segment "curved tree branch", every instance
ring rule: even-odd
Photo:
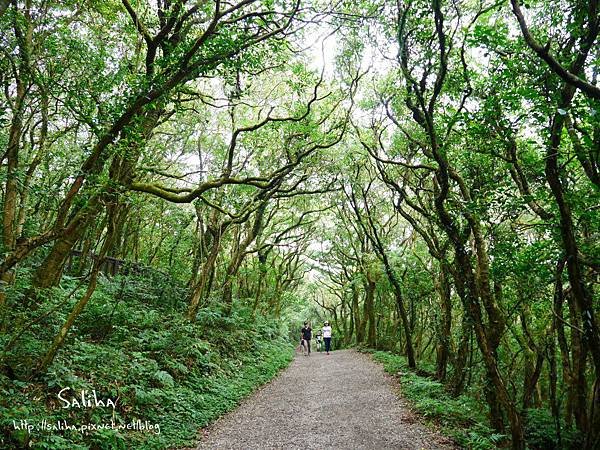
[[[563,67],[550,53],[550,41],[543,47],[531,34],[517,0],[511,0],[513,11],[517,19],[526,43],[538,56],[546,62],[551,69],[567,83],[579,89],[586,95],[595,99],[600,99],[600,88],[590,83]],[[588,39],[593,43],[598,33],[598,13],[597,9],[598,1],[594,0],[590,4],[590,10],[591,14],[595,13],[595,17],[592,15],[589,25],[590,29],[590,35]]]

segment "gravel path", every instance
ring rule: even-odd
[[[367,449],[371,450],[392,449],[456,449],[449,440],[425,428],[395,393],[396,385],[390,377],[384,374],[383,369],[367,356],[351,350],[334,351],[328,356],[323,353],[314,353],[309,357],[298,355],[289,367],[274,380],[245,401],[242,405],[207,429],[198,449]]]

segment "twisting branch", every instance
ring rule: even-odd
[[[550,53],[551,41],[547,41],[546,45],[541,45],[534,37],[531,33],[528,27],[519,4],[518,0],[511,0],[512,8],[517,19],[524,38],[527,45],[542,59],[546,62],[551,69],[567,83],[579,89],[586,95],[595,99],[600,99],[600,88],[581,78],[576,74],[562,66]],[[598,13],[598,0],[591,0],[589,4],[589,14],[590,20],[588,24],[588,35],[585,43],[586,49],[582,49],[581,53],[587,53],[595,41],[598,35],[600,22],[600,17]]]

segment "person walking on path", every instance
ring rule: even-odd
[[[308,356],[310,356],[311,350],[310,342],[312,337],[312,330],[309,322],[304,322],[304,326],[301,331],[302,338],[305,342],[306,344],[307,352]]]
[[[331,344],[331,341],[332,329],[328,321],[326,321],[322,329],[322,333],[325,344],[325,346],[326,354],[329,355],[330,348]]]

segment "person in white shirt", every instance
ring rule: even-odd
[[[326,354],[329,355],[330,348],[331,344],[331,341],[332,329],[328,321],[326,321],[323,326],[322,331],[323,339],[325,343]]]

